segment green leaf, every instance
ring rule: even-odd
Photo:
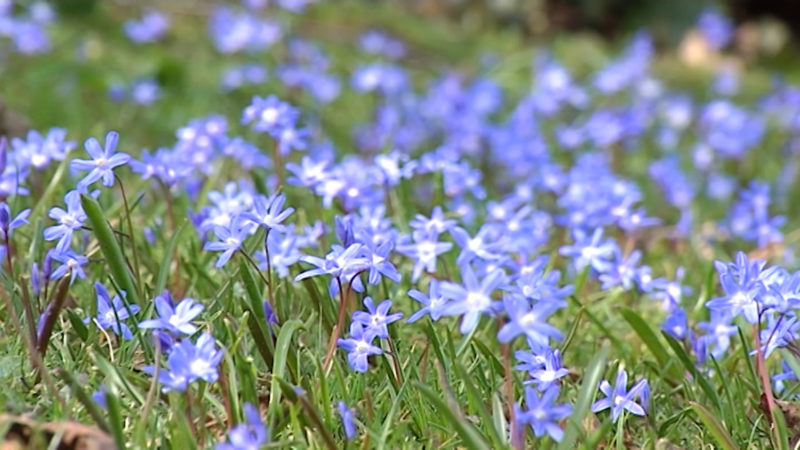
[[[621,311],[621,314],[625,320],[633,329],[651,352],[662,369],[671,368],[669,375],[676,379],[681,377],[681,373],[675,373],[677,368],[669,363],[671,359],[666,349],[647,323],[637,314],[631,310],[626,308]]]
[[[465,448],[474,449],[489,449],[490,447],[483,439],[479,432],[472,424],[457,416],[453,409],[442,399],[440,393],[423,384],[418,382],[414,382],[415,387],[426,397],[428,401],[434,405],[440,416],[446,420],[453,427],[460,437]]]
[[[100,247],[108,265],[112,276],[118,286],[125,290],[127,299],[132,303],[136,304],[140,304],[137,291],[132,276],[128,270],[123,253],[117,241],[111,228],[104,218],[100,205],[96,200],[86,195],[81,195],[81,203],[94,232],[98,240]]]
[[[318,412],[310,402],[304,392],[295,390],[294,387],[279,377],[273,377],[277,380],[286,398],[295,403],[299,403],[311,422],[321,434],[322,438],[329,450],[336,450],[337,446],[330,431],[323,421]]]
[[[490,430],[489,437],[494,448],[499,448],[504,445],[499,435],[497,435],[495,429],[489,424],[492,424],[492,419],[483,401],[486,395],[480,392],[473,383],[471,378],[463,366],[456,361],[453,361],[452,368],[454,368],[457,375],[461,379],[467,394],[468,401],[472,410],[476,412],[480,419],[481,423],[485,424],[487,429]]]
[[[258,289],[250,268],[247,264],[246,260],[240,259],[239,273],[243,282],[248,299],[244,304],[245,308],[249,311],[248,324],[251,334],[254,340],[259,353],[269,369],[273,370],[274,354],[274,345],[272,336],[268,329],[268,322],[263,307],[263,300]]]
[[[691,407],[720,446],[722,449],[729,450],[737,449],[738,447],[734,442],[723,426],[709,410],[702,405],[696,402],[689,402]]]
[[[71,327],[77,334],[80,339],[85,342],[87,341],[89,333],[87,326],[83,322],[81,318],[73,311],[68,309],[65,314],[70,322]]]
[[[106,432],[110,432],[111,428],[104,418],[102,413],[97,404],[85,391],[70,372],[66,369],[62,367],[58,372],[60,376],[67,384],[79,402],[81,403],[100,429]]]
[[[303,327],[303,323],[293,318],[282,325],[278,334],[277,342],[275,346],[274,361],[272,368],[272,377],[270,393],[269,406],[270,416],[279,412],[281,391],[277,380],[284,378],[284,374],[286,367],[287,358],[292,338],[295,332]]]
[[[161,263],[155,284],[154,295],[160,295],[162,291],[166,288],[168,276],[169,275],[174,252],[178,241],[182,240],[183,233],[187,228],[187,221],[180,225],[173,235],[164,251]]]
[[[674,352],[678,357],[684,366],[691,374],[711,401],[713,402],[717,409],[721,409],[721,404],[718,395],[705,376],[697,368],[694,363],[684,350],[679,342],[673,337],[665,332],[662,331],[662,335],[667,341]]]
[[[406,389],[409,384],[408,378],[400,388],[392,403],[392,404],[384,420],[383,426],[377,442],[374,448],[381,449],[387,448],[386,442],[390,432],[395,424],[394,419],[398,408],[405,393]]]
[[[119,398],[117,394],[116,388],[112,383],[106,386],[105,398],[110,421],[111,431],[118,448],[125,448],[124,421]]]
[[[582,424],[584,420],[590,412],[591,406],[604,372],[609,351],[608,347],[604,346],[594,357],[590,362],[584,374],[583,379],[573,411],[568,421],[563,438],[558,447],[559,450],[563,449],[570,450],[575,448],[576,443],[578,436],[582,431]]]

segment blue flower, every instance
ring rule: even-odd
[[[726,351],[730,345],[730,338],[737,333],[738,327],[730,324],[732,316],[725,311],[715,311],[711,310],[711,318],[709,322],[702,322],[698,323],[698,327],[708,333],[699,338],[707,349],[713,344],[714,348],[711,351],[711,355],[718,360]]]
[[[413,289],[408,292],[409,296],[424,305],[408,318],[407,323],[411,323],[417,321],[426,314],[430,315],[431,320],[435,322],[444,314],[444,310],[447,304],[447,300],[440,294],[439,283],[437,279],[431,279],[429,283],[429,291],[428,295]]]
[[[282,210],[286,197],[282,194],[274,194],[268,198],[262,195],[257,195],[253,201],[254,206],[252,211],[246,212],[241,216],[254,222],[268,230],[275,228],[279,229],[283,229],[282,223],[286,218],[294,212],[294,208],[290,207]]]
[[[123,25],[124,31],[128,38],[135,43],[139,44],[156,42],[162,38],[170,25],[169,17],[159,11],[149,10],[143,14],[141,20],[132,20],[126,21]]]
[[[191,335],[197,331],[197,327],[190,322],[203,311],[204,305],[197,303],[191,298],[184,298],[174,308],[170,293],[166,289],[162,295],[155,297],[154,302],[159,318],[146,320],[139,323],[139,328],[146,329],[159,329],[167,331],[174,336],[178,336],[181,334]]]
[[[337,345],[348,352],[347,359],[349,364],[354,371],[363,373],[367,371],[368,367],[368,357],[371,355],[377,355],[382,353],[381,348],[375,346],[371,343],[375,336],[373,333],[367,330],[362,322],[357,321],[353,321],[350,326],[350,335],[347,339],[338,338]]]
[[[270,263],[271,268],[277,271],[278,275],[283,278],[289,277],[289,266],[293,265],[299,261],[300,255],[298,248],[298,237],[291,230],[284,234],[276,230],[272,230],[266,238],[269,251]],[[262,251],[255,252],[255,257],[259,264],[259,268],[263,270],[267,269],[266,253]]]
[[[355,436],[356,432],[356,428],[353,419],[353,411],[346,405],[344,401],[338,401],[337,408],[340,415],[345,433],[345,435],[348,440],[352,440]]]
[[[238,218],[230,221],[227,227],[221,226],[217,226],[213,228],[214,233],[218,241],[205,242],[203,249],[209,251],[218,251],[222,252],[218,258],[215,266],[219,268],[223,267],[230,259],[235,252],[240,249],[246,237],[250,235],[250,228],[246,226]]]
[[[116,131],[109,131],[106,136],[105,147],[101,147],[97,139],[91,137],[86,140],[84,146],[87,152],[93,158],[89,160],[77,159],[70,161],[70,167],[75,170],[89,172],[78,184],[79,191],[85,192],[90,185],[102,178],[103,185],[109,187],[113,185],[114,181],[114,176],[113,169],[129,162],[130,156],[124,153],[115,153],[118,141],[119,135]]]
[[[611,409],[612,415],[612,421],[616,422],[621,413],[626,410],[636,415],[645,416],[647,409],[647,403],[649,399],[649,385],[646,379],[643,379],[638,382],[629,390],[627,390],[627,374],[625,370],[620,368],[617,375],[616,384],[613,388],[607,380],[602,380],[599,386],[600,391],[607,397],[597,401],[592,406],[592,412],[598,412],[607,409]],[[637,397],[640,399],[641,405],[635,402]]]
[[[132,304],[126,307],[119,295],[115,295],[111,300],[105,287],[97,281],[94,286],[96,291],[97,299],[97,316],[93,319],[99,328],[104,329],[109,329],[126,340],[130,340],[133,336],[129,327],[122,322],[138,312],[140,306]],[[89,323],[92,318],[85,318],[84,322]]]
[[[597,272],[603,273],[611,269],[612,265],[610,260],[614,255],[616,244],[610,239],[603,240],[603,228],[597,228],[591,235],[587,235],[583,230],[577,229],[573,231],[574,244],[562,246],[559,250],[560,254],[573,258],[574,265],[577,270],[581,270],[590,265]]]
[[[279,100],[276,96],[270,96],[265,99],[256,96],[252,98],[252,103],[243,110],[242,124],[252,124],[253,130],[268,133],[273,137],[278,138],[285,127],[293,127],[299,115],[299,111],[287,103]]]
[[[64,200],[67,210],[57,207],[50,208],[49,217],[57,221],[57,224],[49,227],[44,230],[44,238],[49,241],[58,240],[56,247],[60,252],[66,250],[70,247],[74,231],[80,229],[83,225],[87,218],[80,201],[80,193],[75,190],[71,190],[65,195]]]
[[[199,379],[212,383],[218,379],[217,367],[223,356],[223,351],[216,348],[213,337],[208,333],[202,333],[194,345],[188,338],[171,347],[167,360],[167,367],[159,372],[159,381],[163,386],[162,391],[167,392],[171,390],[185,392],[189,384]],[[155,373],[155,367],[146,365],[143,370],[151,375]]]
[[[417,214],[414,219],[409,222],[409,226],[416,231],[422,232],[427,236],[437,236],[443,232],[452,230],[456,225],[456,220],[452,219],[446,219],[440,206],[435,206],[432,211],[430,219],[421,214]]]
[[[6,202],[2,201],[0,204],[0,239],[7,241],[10,237],[12,230],[28,223],[27,218],[32,210],[26,209],[18,213],[17,216],[12,218],[10,208]]]
[[[76,146],[74,142],[65,140],[66,136],[66,130],[58,128],[51,128],[44,138],[38,132],[33,130],[29,131],[26,140],[15,138],[11,141],[15,158],[20,167],[32,167],[38,170],[42,170],[48,166],[52,160],[63,160],[68,152]]]
[[[322,258],[306,255],[300,257],[301,261],[314,265],[316,269],[311,269],[301,273],[295,277],[295,281],[299,281],[311,277],[325,274],[333,276],[334,281],[343,277],[349,278],[341,281],[349,281],[350,276],[367,269],[369,265],[368,261],[364,258],[360,256],[361,252],[361,244],[355,243],[346,248],[339,245],[333,245],[331,251],[324,259]]]
[[[482,280],[478,279],[470,264],[465,264],[462,268],[462,284],[450,282],[441,282],[440,289],[443,297],[452,300],[443,310],[446,315],[463,315],[460,330],[463,334],[471,332],[477,324],[481,315],[490,312],[492,307],[492,293],[505,283],[505,275],[503,271],[498,269],[491,272]]]
[[[571,414],[572,408],[570,405],[554,403],[559,394],[560,390],[557,386],[551,386],[540,396],[533,388],[525,387],[525,401],[527,410],[522,410],[519,405],[515,405],[517,419],[518,423],[530,425],[536,437],[541,437],[546,433],[556,441],[561,441],[563,435],[563,431],[557,422]]]
[[[734,25],[731,20],[713,8],[706,8],[699,17],[697,22],[697,26],[711,47],[715,49],[720,49],[726,46],[732,39],[734,35],[735,29]]]
[[[457,244],[461,247],[461,251],[457,259],[457,264],[462,265],[466,264],[472,261],[475,257],[486,260],[491,260],[499,258],[500,243],[497,236],[491,236],[492,228],[487,226],[483,226],[474,237],[470,238],[469,234],[463,229],[459,227],[453,228],[450,232]]]
[[[706,306],[712,310],[723,311],[732,316],[740,314],[751,324],[759,321],[759,297],[765,289],[764,285],[760,278],[766,261],[760,260],[750,261],[744,253],[738,252],[736,258],[736,262],[727,264],[719,261],[715,263],[725,295],[721,297],[714,298],[706,302]]]
[[[246,423],[240,423],[229,431],[228,436],[228,443],[221,443],[216,446],[216,450],[257,450],[267,443],[269,438],[266,427],[261,418],[258,409],[250,403],[245,403],[243,407]]]
[[[500,342],[508,342],[522,333],[532,342],[538,345],[547,345],[550,337],[559,340],[562,336],[559,330],[545,321],[555,310],[559,309],[561,305],[545,302],[536,302],[532,304],[526,299],[513,295],[507,295],[503,300],[503,306],[510,320],[499,331],[497,337]]]
[[[388,240],[377,246],[372,245],[362,246],[365,259],[368,261],[369,268],[368,277],[368,283],[372,285],[378,284],[381,274],[395,282],[400,282],[401,275],[389,260],[389,255],[392,249],[392,242]]]
[[[363,303],[368,312],[358,311],[353,314],[353,321],[361,322],[366,328],[366,332],[380,338],[389,338],[387,325],[402,318],[403,314],[399,312],[390,314],[388,312],[392,304],[391,300],[384,300],[376,307],[371,297],[368,296],[364,298]]]
[[[554,350],[549,348],[544,352],[544,362],[542,366],[529,372],[532,379],[525,382],[527,384],[536,383],[538,391],[544,391],[548,389],[561,378],[567,375],[570,372],[562,366],[560,351],[557,349]]]
[[[414,242],[402,243],[397,246],[397,252],[414,259],[414,266],[412,270],[412,281],[416,282],[422,274],[423,270],[429,273],[435,273],[437,257],[442,254],[448,252],[452,247],[452,243],[448,242],[438,242],[434,235],[422,232],[413,233]]]
[[[82,268],[89,262],[88,258],[69,249],[63,250],[59,250],[57,247],[48,253],[49,257],[53,260],[63,263],[49,275],[50,279],[55,280],[59,279],[69,274],[71,279],[69,283],[73,283],[77,277],[85,280],[86,274]]]

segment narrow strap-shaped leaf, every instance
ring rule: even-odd
[[[590,362],[584,374],[583,379],[573,411],[567,423],[564,435],[558,447],[559,450],[569,450],[574,448],[584,420],[590,411],[593,400],[604,372],[609,351],[609,347],[603,347],[594,357]]]
[[[270,415],[274,414],[279,411],[279,407],[281,395],[281,391],[277,380],[284,378],[284,373],[286,369],[288,355],[292,338],[295,332],[304,326],[299,320],[293,319],[284,323],[281,327],[279,332],[274,354],[274,360],[272,368],[272,379],[270,393],[269,405]]]
[[[60,376],[67,384],[79,402],[85,407],[87,412],[92,418],[100,429],[106,432],[110,432],[110,426],[103,416],[98,406],[77,381],[73,375],[66,368],[61,368],[58,372]]]
[[[125,290],[127,298],[131,303],[139,304],[138,293],[134,282],[132,276],[128,270],[122,250],[114,236],[113,231],[105,219],[99,204],[95,199],[85,195],[81,195],[81,202],[84,210],[91,225],[110,270],[111,274],[118,286]]]
[[[427,386],[415,381],[414,385],[435,407],[441,417],[445,419],[453,427],[460,437],[465,448],[474,449],[484,449],[488,450],[490,447],[484,440],[476,428],[470,423],[458,417],[448,404],[441,398],[440,394]]]
[[[274,379],[278,382],[286,398],[295,403],[299,403],[306,415],[306,417],[317,429],[326,445],[329,450],[336,450],[337,446],[330,431],[323,421],[318,412],[310,402],[307,397],[302,391],[298,391],[292,386],[284,380],[279,377],[273,375]]]
[[[162,291],[166,288],[167,280],[169,274],[174,252],[178,241],[182,238],[184,232],[187,228],[187,223],[185,222],[179,226],[168,243],[167,247],[165,248],[155,285],[154,295],[160,295]]]
[[[680,373],[675,373],[676,366],[670,366],[670,357],[666,349],[655,333],[645,321],[637,314],[628,308],[621,310],[621,314],[625,320],[633,329],[648,348],[655,358],[659,365],[663,368],[670,367],[669,375],[676,379],[680,379]]]
[[[697,381],[701,388],[718,409],[721,405],[718,395],[707,379],[697,368],[691,359],[686,353],[678,341],[673,337],[665,332],[662,331],[662,336],[666,339],[668,343],[685,367]]]
[[[733,450],[738,448],[738,447],[723,426],[709,410],[699,403],[693,402],[689,402],[693,411],[694,411],[723,450]]]

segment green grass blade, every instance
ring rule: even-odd
[[[318,412],[311,403],[303,391],[298,391],[292,386],[284,380],[279,377],[273,377],[279,384],[286,398],[295,403],[299,403],[309,420],[317,429],[326,445],[329,450],[335,450],[338,448],[330,431],[323,421]]]
[[[480,419],[481,423],[485,424],[485,428],[490,431],[488,434],[494,448],[499,448],[503,446],[502,440],[497,434],[495,429],[491,426],[492,419],[483,400],[486,396],[481,393],[475,385],[464,367],[455,360],[452,366],[457,375],[461,379],[467,395],[468,401],[472,410],[476,413]]]
[[[392,404],[385,418],[378,440],[375,445],[375,449],[383,449],[387,448],[386,443],[393,426],[395,425],[394,420],[398,408],[405,394],[406,389],[409,384],[408,378],[400,388],[392,403]]]
[[[727,450],[733,450],[738,448],[724,427],[709,410],[702,405],[696,402],[690,402],[691,407],[717,442],[722,449]]]
[[[667,341],[674,352],[678,357],[684,366],[686,370],[690,372],[709,399],[713,402],[717,409],[721,409],[721,404],[718,395],[706,377],[699,371],[694,363],[684,350],[680,343],[667,333],[662,331],[662,335]]]
[[[172,263],[173,255],[177,243],[182,239],[184,232],[187,228],[187,222],[180,225],[173,235],[164,251],[164,252],[155,283],[154,295],[160,295],[162,291],[166,288],[168,277]]]
[[[124,420],[123,419],[122,409],[116,388],[112,383],[106,387],[105,398],[110,421],[111,433],[116,443],[118,448],[125,448]]]
[[[448,422],[459,435],[465,448],[476,450],[479,449],[490,449],[489,445],[485,442],[476,428],[470,423],[458,417],[451,407],[441,398],[440,394],[429,387],[415,381],[414,385],[427,399],[430,403],[434,405],[440,416]]]
[[[106,432],[110,432],[111,428],[105,419],[99,407],[67,369],[61,368],[58,373],[70,388],[72,392],[80,403],[82,404],[88,413],[100,429]]]
[[[637,314],[628,308],[621,310],[621,314],[625,320],[633,329],[648,348],[661,366],[661,367],[667,367],[670,358],[667,351],[649,325]]]
[[[606,367],[606,363],[609,351],[607,346],[601,349],[594,357],[589,364],[584,374],[583,379],[573,411],[567,423],[563,438],[558,447],[559,450],[570,450],[575,448],[577,439],[582,430],[582,424],[584,420],[590,412],[591,406]]]
[[[125,290],[127,298],[131,303],[140,304],[137,291],[132,276],[128,270],[122,250],[117,241],[111,228],[104,218],[100,205],[95,199],[85,195],[81,195],[81,202],[89,222],[98,241],[103,254],[109,267],[111,274],[118,286]]]
[[[281,326],[275,347],[274,360],[272,368],[272,377],[269,404],[269,412],[272,417],[279,412],[281,395],[281,391],[277,380],[284,378],[284,373],[286,369],[288,352],[290,348],[292,338],[295,332],[303,327],[303,323],[298,320],[294,319],[288,321]]]

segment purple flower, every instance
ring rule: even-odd
[[[365,259],[367,259],[369,267],[368,279],[368,283],[375,286],[380,280],[382,275],[395,282],[400,282],[401,275],[389,260],[389,256],[392,249],[392,241],[388,240],[375,247],[374,245],[362,246]]]
[[[352,440],[355,436],[356,432],[356,428],[353,419],[353,411],[346,405],[344,401],[338,401],[337,408],[340,415],[345,433],[345,435],[348,440]]]
[[[75,147],[75,143],[71,141],[66,141],[66,130],[58,128],[51,128],[44,138],[38,132],[33,130],[29,131],[26,140],[15,138],[11,141],[13,148],[15,159],[20,167],[32,167],[38,170],[42,170],[48,166],[52,160],[63,160],[68,152]]]
[[[140,21],[132,20],[126,21],[123,25],[124,32],[132,42],[139,44],[156,42],[164,36],[170,24],[169,17],[159,11],[151,10],[147,10],[143,15]]]
[[[469,263],[462,266],[462,284],[450,282],[441,282],[440,289],[443,297],[452,300],[444,309],[444,315],[463,315],[460,330],[463,334],[471,332],[477,324],[481,315],[490,312],[492,305],[491,294],[505,283],[505,273],[501,270],[497,269],[487,274],[483,280],[479,280]]]
[[[422,274],[423,270],[428,273],[435,273],[437,257],[442,254],[448,252],[452,247],[452,243],[448,242],[438,242],[437,238],[432,234],[420,232],[413,233],[414,242],[402,243],[397,246],[397,252],[414,259],[414,266],[412,270],[412,281],[416,282]]]
[[[287,103],[280,100],[274,96],[270,96],[264,99],[256,96],[252,98],[252,103],[244,109],[241,124],[252,124],[253,130],[261,132],[265,132],[276,138],[280,136],[284,128],[294,126],[299,115],[299,111]]]
[[[227,227],[217,226],[213,228],[214,233],[218,241],[205,242],[203,249],[209,251],[217,251],[222,252],[219,256],[215,265],[218,268],[223,267],[230,259],[235,252],[241,248],[243,242],[250,233],[250,228],[246,226],[238,218],[231,221]]]
[[[119,295],[115,295],[111,300],[105,287],[97,281],[94,286],[96,291],[97,299],[97,316],[93,319],[99,328],[104,329],[109,329],[126,340],[130,340],[133,336],[129,327],[122,322],[138,312],[140,307],[133,304],[126,306]],[[85,318],[84,322],[89,323],[92,318]]]
[[[544,363],[540,368],[529,371],[532,379],[525,382],[527,384],[536,383],[538,391],[544,391],[548,389],[561,378],[567,375],[570,372],[562,366],[560,351],[557,349],[547,349],[544,355]]]
[[[561,340],[561,334],[559,330],[545,321],[555,310],[559,309],[560,305],[547,302],[536,302],[532,304],[527,299],[514,295],[507,295],[503,300],[503,305],[509,320],[499,331],[497,337],[500,342],[508,342],[522,333],[532,342],[538,345],[547,345],[550,338]]]
[[[63,251],[69,249],[72,240],[73,232],[81,228],[87,218],[80,201],[80,193],[75,190],[71,190],[64,197],[64,201],[68,210],[57,207],[51,208],[48,215],[58,223],[49,227],[44,230],[44,239],[48,241],[57,240],[56,250]]]
[[[732,40],[734,33],[734,26],[731,20],[716,10],[711,8],[706,8],[701,14],[697,22],[697,26],[712,48],[716,49],[720,49],[726,46]]]
[[[615,253],[616,244],[610,239],[603,240],[603,232],[602,228],[598,228],[590,235],[586,234],[583,230],[577,229],[573,231],[574,244],[562,246],[559,250],[560,254],[573,258],[574,265],[577,270],[581,270],[588,266],[601,273],[608,271],[612,266],[611,259]]]
[[[111,131],[106,135],[105,148],[101,147],[98,141],[93,137],[86,140],[84,146],[87,152],[92,158],[92,160],[77,159],[70,161],[70,167],[77,171],[90,171],[78,184],[78,190],[86,193],[87,187],[102,178],[103,185],[109,187],[113,185],[114,181],[114,176],[113,169],[129,162],[130,156],[124,153],[115,153],[119,136],[116,131]]]
[[[59,250],[58,247],[48,252],[48,258],[63,263],[48,276],[52,280],[57,280],[69,274],[71,278],[69,283],[73,283],[77,277],[85,280],[86,274],[82,268],[90,261],[86,257],[75,252],[71,249]]]
[[[282,210],[286,197],[282,194],[274,194],[268,198],[262,195],[258,195],[253,199],[254,207],[252,211],[243,213],[241,216],[254,222],[268,230],[275,228],[279,229],[283,229],[282,223],[286,218],[294,212],[294,208],[290,207]]]
[[[345,339],[338,339],[337,345],[348,352],[347,359],[349,364],[354,371],[362,373],[367,371],[368,367],[368,357],[371,355],[377,355],[382,353],[381,348],[375,346],[371,343],[375,336],[365,328],[363,323],[358,321],[353,321],[350,326],[350,336]]]
[[[536,437],[541,437],[546,433],[556,441],[560,441],[563,436],[563,431],[557,422],[571,414],[573,408],[568,404],[553,404],[559,394],[560,390],[557,386],[551,386],[540,396],[533,388],[525,387],[525,401],[527,410],[522,410],[520,406],[514,404],[518,423],[530,425]]]
[[[301,273],[295,277],[295,281],[299,281],[311,277],[326,274],[331,275],[334,279],[345,277],[349,280],[349,276],[353,275],[368,268],[368,261],[364,258],[359,256],[361,252],[361,244],[355,243],[345,248],[339,245],[333,245],[331,251],[324,259],[308,255],[301,256],[300,260],[317,267]]]
[[[139,328],[144,329],[159,329],[167,331],[174,336],[178,336],[181,334],[191,335],[197,331],[197,327],[190,322],[203,311],[204,305],[197,303],[191,298],[184,298],[174,307],[170,293],[166,289],[162,295],[155,297],[154,302],[159,318],[146,320],[139,323]]]
[[[221,443],[216,446],[216,450],[255,450],[260,448],[268,442],[268,437],[267,429],[260,416],[258,409],[250,403],[245,403],[243,407],[246,422],[237,425],[228,432],[228,443]]]
[[[431,320],[435,322],[444,314],[444,310],[447,304],[446,300],[440,293],[438,280],[432,278],[429,283],[429,291],[428,295],[413,289],[408,292],[409,296],[424,305],[408,318],[407,323],[411,323],[417,321],[426,314],[430,315]]]
[[[736,263],[726,263],[716,260],[715,265],[720,277],[720,282],[725,293],[722,297],[713,298],[705,303],[708,308],[734,316],[741,314],[750,323],[756,323],[759,319],[759,296],[765,288],[761,279],[763,268],[767,262],[760,260],[750,261],[742,251],[736,254]]]
[[[171,390],[185,392],[189,384],[198,379],[211,383],[215,382],[219,378],[217,367],[223,356],[223,351],[216,348],[213,337],[208,333],[202,333],[194,345],[188,338],[171,347],[167,360],[167,367],[159,372],[159,381],[163,386],[162,391],[167,392]],[[155,367],[146,365],[143,370],[151,375],[155,373]]]
[[[621,413],[626,410],[636,415],[643,416],[646,414],[649,394],[649,385],[646,379],[643,379],[638,382],[629,390],[627,390],[627,372],[623,369],[619,369],[616,381],[616,386],[612,387],[607,380],[602,380],[599,386],[600,390],[607,398],[596,401],[592,407],[592,412],[597,412],[607,409],[611,409],[612,413],[612,421],[616,422]],[[641,402],[641,405],[634,401],[638,397]]]
[[[371,334],[379,338],[389,338],[387,325],[402,318],[403,314],[399,312],[390,314],[388,312],[392,304],[391,300],[384,300],[376,307],[371,297],[368,296],[364,298],[363,303],[368,312],[358,311],[353,314],[353,321],[361,322],[366,328],[366,333]]]
[[[26,209],[18,213],[17,216],[12,218],[10,208],[6,202],[2,201],[0,204],[0,239],[7,241],[10,237],[12,230],[28,223],[27,218],[32,210]]]

